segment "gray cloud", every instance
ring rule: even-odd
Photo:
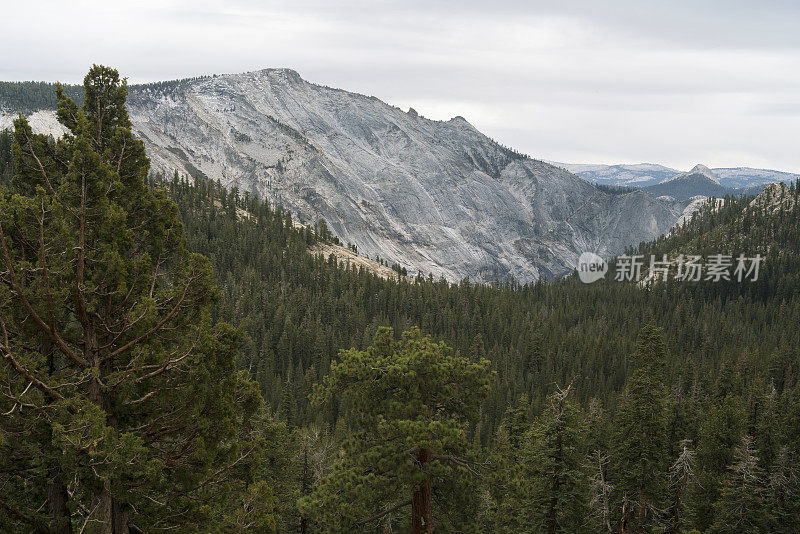
[[[461,114],[487,134],[536,157],[575,162],[655,162],[686,169],[699,161],[712,166],[753,165],[800,171],[800,158],[794,146],[794,134],[800,124],[796,96],[800,90],[800,5],[794,2],[766,1],[649,2],[640,0],[578,1],[461,2],[372,0],[271,2],[240,0],[226,2],[154,0],[125,4],[79,0],[68,5],[61,2],[17,2],[0,24],[0,46],[9,51],[0,67],[0,78],[78,81],[93,61],[113,65],[135,82],[274,67],[294,67],[308,80],[373,95],[401,107],[412,106],[425,116],[442,119]]]

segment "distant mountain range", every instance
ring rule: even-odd
[[[720,198],[728,195],[751,194],[758,194],[767,184],[760,184],[737,188],[723,186],[721,180],[714,172],[702,165],[696,165],[692,170],[666,179],[657,184],[642,187],[643,190],[657,197],[666,196],[681,200],[699,197],[715,197]]]
[[[768,183],[781,182],[786,183],[800,179],[800,174],[764,169],[757,169],[745,167],[709,169],[701,164],[687,173],[660,165],[647,163],[637,164],[604,165],[586,164],[550,163],[570,171],[592,183],[611,186],[621,186],[641,189],[662,184],[678,177],[693,174],[697,168],[704,169],[701,173],[709,177],[728,192],[756,192]]]

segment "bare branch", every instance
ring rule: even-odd
[[[431,458],[435,459],[449,461],[457,465],[466,469],[471,474],[479,478],[483,478],[482,474],[476,470],[473,466],[478,466],[483,468],[488,467],[488,464],[476,462],[474,462],[449,455],[432,454]]]
[[[46,394],[59,400],[65,400],[64,396],[37,378],[30,372],[18,363],[10,350],[8,334],[4,321],[0,317],[0,328],[2,332],[3,339],[3,343],[0,347],[0,351],[3,357],[11,366],[18,373],[24,377],[36,387]],[[77,413],[77,410],[72,406],[68,404],[68,408],[73,413]]]

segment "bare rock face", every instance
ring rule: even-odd
[[[468,276],[474,281],[490,281],[512,277],[525,282],[571,271],[581,251],[590,251],[607,256],[668,231],[682,213],[683,203],[653,197],[640,191],[611,195],[565,170],[534,160],[496,144],[459,116],[448,121],[433,121],[370,97],[308,83],[292,70],[273,69],[130,88],[129,110],[137,135],[144,140],[155,168],[170,174],[176,169],[250,191],[312,222],[322,218],[342,241],[356,244],[360,252],[398,263],[413,273],[420,271],[455,280]]]

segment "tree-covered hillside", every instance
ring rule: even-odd
[[[58,103],[56,96],[56,83],[27,81],[25,82],[0,82],[0,109],[12,113],[18,112],[27,115],[41,109],[56,110]],[[82,86],[65,84],[63,88],[66,95],[73,99],[77,104],[82,104],[84,95]]]
[[[711,528],[717,513],[703,503],[719,498],[724,477],[743,436],[759,436],[762,424],[775,425],[769,451],[760,453],[772,459],[779,453],[796,459],[794,416],[798,415],[796,373],[800,341],[797,330],[788,326],[800,317],[796,287],[799,270],[792,252],[798,245],[797,225],[780,223],[798,220],[794,203],[772,211],[746,210],[753,198],[732,199],[721,211],[706,210],[675,235],[641,247],[636,253],[672,253],[697,247],[698,253],[747,251],[767,255],[759,282],[678,284],[646,289],[632,283],[605,282],[587,286],[572,279],[521,286],[512,282],[489,286],[418,279],[413,283],[382,279],[368,272],[349,272],[333,260],[309,255],[305,247],[317,238],[311,231],[291,228],[287,215],[210,183],[174,179],[165,186],[181,208],[191,247],[210,256],[224,291],[218,315],[242,324],[245,333],[239,362],[259,384],[271,410],[292,426],[321,425],[336,429],[341,439],[349,433],[336,403],[320,407],[308,403],[308,396],[328,372],[340,349],[367,347],[380,326],[391,326],[398,333],[417,325],[471,358],[487,357],[499,377],[472,430],[475,442],[494,452],[512,413],[529,420],[547,412],[557,387],[571,384],[569,399],[592,420],[595,452],[608,461],[618,444],[619,404],[624,404],[639,366],[633,357],[640,329],[651,322],[663,329],[665,347],[656,376],[664,390],[648,402],[662,410],[654,424],[664,432],[644,477],[664,480],[647,504],[654,515],[637,519],[652,526],[664,522],[669,469],[678,459],[684,443],[690,456],[707,440],[725,439],[724,456],[714,464],[702,464],[710,494],[694,494],[696,520],[685,514],[680,524]],[[620,522],[621,502],[629,493],[616,493],[611,522]],[[775,421],[763,422],[765,401],[773,404]],[[728,437],[717,436],[718,425],[734,424]],[[233,218],[233,204],[249,215]],[[736,417],[723,423],[717,417]]]
[[[631,351],[638,329],[652,317],[665,327],[672,350],[690,363],[714,372],[726,358],[735,358],[741,348],[732,332],[752,332],[757,335],[750,348],[766,357],[787,332],[772,310],[796,304],[793,293],[783,290],[798,270],[790,262],[781,272],[770,255],[758,283],[671,285],[665,291],[643,291],[634,285],[610,282],[588,286],[571,279],[549,284],[520,285],[510,282],[490,286],[417,279],[415,283],[381,279],[368,272],[348,272],[327,259],[306,254],[307,244],[316,238],[310,229],[288,229],[288,217],[250,197],[228,192],[204,181],[192,186],[184,178],[166,183],[168,194],[179,203],[192,248],[210,256],[223,286],[231,288],[220,304],[221,316],[245,320],[254,345],[243,364],[252,370],[265,363],[257,354],[269,354],[267,364],[285,379],[298,380],[312,367],[316,380],[326,372],[327,362],[343,348],[366,346],[378,325],[392,326],[399,332],[415,325],[447,341],[459,352],[488,354],[501,375],[502,396],[512,400],[524,392],[535,401],[545,399],[549,384],[580,376],[593,397],[619,391],[626,375],[626,362],[617,356]],[[686,231],[640,248],[645,255],[658,246],[671,250],[697,228],[712,227],[723,233],[720,221],[746,200],[742,199],[719,212],[712,211],[694,220]],[[748,296],[748,300],[716,298],[724,285],[726,291]],[[234,218],[225,209],[234,203],[251,216]],[[764,238],[754,226],[748,231],[764,253]],[[315,361],[314,343],[326,349],[322,363]],[[736,325],[727,319],[731,312],[742,318]],[[773,217],[757,223],[759,229],[772,224]],[[497,408],[501,414],[507,405],[504,400]],[[796,216],[785,212],[775,218]],[[703,295],[714,288],[711,299]]]
[[[680,255],[698,255],[705,259],[716,254],[730,256],[733,263],[741,253],[749,257],[761,255],[763,259],[757,281],[742,284],[736,279],[685,285],[672,282],[667,284],[673,290],[683,290],[687,296],[703,294],[707,297],[717,296],[728,299],[738,298],[744,295],[762,302],[789,300],[800,291],[800,210],[797,205],[800,194],[796,183],[789,184],[777,183],[768,186],[757,196],[731,196],[711,201],[692,219],[680,228],[652,242],[643,244],[627,253],[642,255],[645,263],[649,267],[650,257],[674,259]]]

